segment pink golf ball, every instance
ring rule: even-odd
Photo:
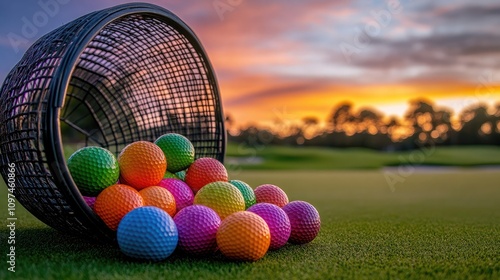
[[[176,212],[178,212],[184,208],[193,204],[194,199],[194,195],[190,187],[183,181],[179,179],[170,178],[166,178],[161,180],[161,181],[158,185],[165,188],[171,192],[175,199],[176,205]]]
[[[83,198],[87,204],[91,209],[94,209],[94,205],[96,200],[96,197],[93,197],[83,196]]]
[[[174,218],[174,221],[177,227],[179,239],[178,244],[179,249],[189,254],[196,255],[206,255],[215,252],[217,246],[216,239],[217,231],[221,223],[221,221],[217,213],[210,208],[202,205],[193,205],[184,208],[178,212]]]
[[[271,241],[269,249],[274,250],[278,249],[284,246],[287,242],[290,236],[291,232],[291,226],[290,221],[286,213],[279,207],[273,204],[267,203],[259,203],[254,205],[247,209],[247,211],[252,212],[258,215],[266,221],[270,230],[271,237]]]
[[[304,201],[294,201],[289,203],[282,208],[289,218],[291,226],[291,232],[290,237],[288,241],[293,244],[303,244],[308,243],[315,239],[319,232],[321,223],[319,214],[314,206]]]

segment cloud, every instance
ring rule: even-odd
[[[275,99],[281,97],[290,97],[294,95],[303,94],[307,92],[315,91],[323,89],[326,87],[326,83],[312,83],[309,81],[300,83],[288,84],[277,86],[254,92],[246,93],[239,97],[235,97],[229,100],[226,104],[230,106],[237,106],[251,104],[257,104],[267,99]]]
[[[496,4],[484,5],[472,5],[468,4],[459,6],[453,9],[446,10],[442,12],[440,16],[442,20],[449,22],[453,21],[454,22],[462,23],[467,22],[475,22],[485,20],[489,20],[493,19],[498,20],[498,16],[500,15],[500,5]]]
[[[351,64],[347,62],[338,47],[340,43],[353,38],[355,30],[373,19],[371,12],[386,8],[386,1],[339,0],[281,1],[251,0],[235,1],[223,0],[197,1],[151,0],[150,2],[169,9],[189,25],[199,37],[209,56],[217,73],[224,101],[229,110],[237,108],[241,118],[241,112],[249,113],[257,107],[271,108],[277,104],[287,104],[291,107],[326,108],[344,96],[363,102],[373,102],[383,97],[404,96],[415,96],[428,88],[418,86],[439,85],[439,90],[431,91],[427,94],[450,90],[449,94],[460,91],[460,87],[453,87],[447,85],[470,85],[475,83],[479,72],[496,71],[500,55],[500,5],[490,0],[460,1],[440,0],[400,1],[403,7],[401,13],[394,15],[390,23],[358,53],[353,56]],[[11,31],[20,32],[21,16],[31,16],[37,9],[37,0],[30,0],[33,5],[24,10],[20,1],[10,1],[5,10],[0,11],[0,57],[4,63],[0,68],[0,79],[22,54],[17,57],[13,56],[6,34]],[[64,7],[64,12],[53,18],[40,35],[72,19],[92,11],[135,0],[73,1]],[[213,5],[217,1],[224,3],[237,3],[220,17]]]
[[[384,40],[376,39],[372,40],[372,50],[366,52],[366,55],[362,55],[358,58],[354,59],[354,63],[359,66],[381,68],[406,67],[418,65],[422,65],[431,67],[438,66],[453,66],[464,63],[458,59],[462,57],[472,55],[476,56],[496,54],[500,54],[500,36],[485,33],[481,34],[465,33],[467,34],[435,34],[422,38],[418,37],[414,37],[403,40]],[[478,60],[475,64],[478,66],[482,66]]]
[[[407,36],[383,36],[371,38],[364,48],[352,57],[352,65],[362,68],[369,73],[370,69],[388,72],[392,70],[400,70],[390,76],[394,79],[420,81],[430,81],[438,79],[461,81],[470,81],[475,80],[478,71],[490,70],[494,72],[500,59],[500,31],[497,27],[500,23],[500,9],[499,5],[441,5],[435,4],[418,8],[418,18],[414,12],[408,12],[408,16],[400,21],[401,25],[395,26],[399,31],[404,30]],[[427,23],[435,27],[426,34],[411,34],[416,25]],[[330,59],[333,63],[339,59],[338,54],[333,54]]]

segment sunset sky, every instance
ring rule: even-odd
[[[341,101],[352,101],[356,107],[372,106],[388,115],[403,115],[409,99],[425,97],[457,111],[476,102],[500,103],[500,2],[495,0],[458,1],[454,0],[348,1],[341,0],[285,1],[246,0],[162,1],[149,1],[171,10],[187,23],[201,39],[217,73],[225,111],[239,123],[268,122],[277,119],[299,119],[306,116],[315,116],[324,121],[335,104]],[[38,31],[36,35],[22,43],[16,52],[8,36],[9,32],[22,35],[23,20],[32,20],[35,13],[43,10],[38,0],[18,1],[1,1],[0,6],[0,80],[2,81],[24,52],[37,38],[59,26],[92,11],[127,2],[115,0],[90,1],[60,0],[59,9]],[[53,0],[40,0],[45,3]]]

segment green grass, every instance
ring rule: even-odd
[[[306,200],[315,205],[319,211],[322,219],[322,227],[319,236],[312,243],[299,246],[289,245],[275,252],[270,252],[261,260],[254,263],[227,262],[219,254],[212,258],[197,259],[176,255],[161,263],[144,263],[131,261],[123,256],[115,246],[96,244],[61,234],[47,227],[25,212],[19,205],[17,210],[18,224],[16,231],[16,274],[9,274],[5,261],[1,261],[0,279],[14,276],[18,279],[269,279],[500,279],[500,172],[465,170],[459,173],[415,173],[391,190],[381,171],[278,171],[273,172],[255,171],[234,172],[231,176],[249,182],[253,187],[263,183],[273,183],[283,187],[291,200]],[[2,254],[5,260],[7,229],[3,226],[0,230]],[[6,201],[6,188],[0,185],[0,198]],[[5,224],[6,206],[2,202],[1,217]]]
[[[500,165],[500,146],[443,147],[429,148],[407,152],[383,152],[362,148],[348,148],[344,149],[332,148],[297,147],[271,146],[263,146],[251,147],[240,144],[229,143],[227,147],[227,156],[232,159],[256,157],[263,160],[261,164],[237,164],[241,168],[247,170],[281,170],[298,169],[302,170],[355,169],[376,169],[385,166],[394,166],[411,164],[416,165],[451,166],[459,166],[464,167],[486,165]]]

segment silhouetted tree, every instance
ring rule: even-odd
[[[304,117],[301,122],[283,121],[276,122],[274,127],[264,128],[254,125],[240,130],[239,136],[230,136],[230,139],[239,142],[244,142],[251,145],[260,144],[295,145],[300,145],[334,147],[366,147],[381,150],[411,150],[426,145],[488,144],[500,145],[500,103],[496,105],[489,114],[487,106],[479,104],[462,111],[459,117],[460,127],[456,131],[452,123],[452,111],[446,108],[438,108],[430,101],[423,99],[411,100],[409,108],[402,119],[393,116],[388,118],[382,113],[370,108],[364,108],[354,111],[351,103],[345,102],[340,103],[334,107],[327,120],[328,128],[320,131],[319,120],[315,117]]]
[[[343,125],[352,122],[354,118],[352,111],[352,103],[348,102],[342,102],[334,108],[330,117],[328,120],[328,122],[334,130],[338,130],[337,131],[341,130]]]

